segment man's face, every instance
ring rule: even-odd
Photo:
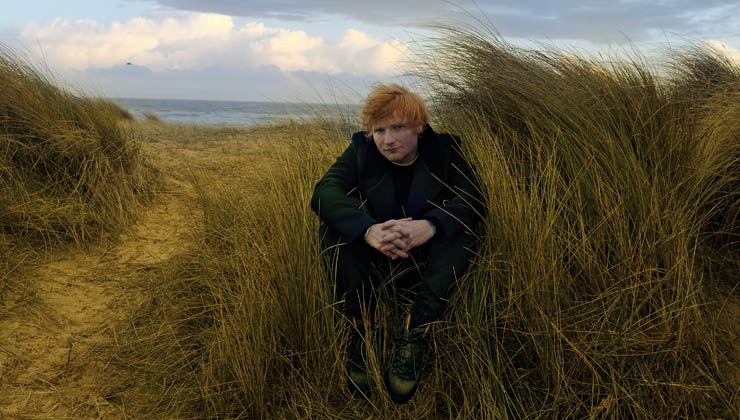
[[[406,164],[413,162],[417,154],[419,134],[422,132],[423,126],[422,124],[415,125],[406,121],[396,114],[378,122],[373,127],[372,135],[377,148],[384,157],[393,163]]]

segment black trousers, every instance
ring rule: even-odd
[[[322,224],[321,234],[327,265],[335,280],[335,288],[337,299],[344,300],[343,313],[350,318],[361,319],[363,307],[370,314],[374,313],[376,305],[374,289],[385,281],[392,281],[402,289],[411,291],[413,302],[411,309],[412,322],[417,325],[439,320],[457,280],[468,268],[476,240],[473,234],[462,231],[442,238],[434,237],[422,246],[412,250],[409,258],[392,260],[368,245],[361,239],[353,243],[343,242],[339,234]]]

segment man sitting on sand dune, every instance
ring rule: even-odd
[[[372,387],[366,364],[366,335],[375,312],[374,290],[380,283],[377,273],[386,276],[389,271],[404,272],[403,281],[408,284],[409,277],[417,287],[410,310],[396,343],[386,378],[387,391],[396,402],[407,402],[416,390],[421,374],[425,338],[431,323],[439,320],[456,281],[466,270],[476,238],[471,232],[481,215],[479,193],[468,164],[460,153],[458,138],[434,132],[430,126],[427,108],[419,96],[398,85],[377,85],[368,96],[361,113],[363,131],[353,134],[351,143],[315,186],[311,205],[322,221],[322,242],[334,258],[337,297],[343,300],[343,311],[353,327],[348,352],[348,372],[350,389],[367,397]]]

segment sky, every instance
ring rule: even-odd
[[[4,5],[0,20],[0,45],[14,55],[48,70],[58,82],[93,95],[106,97],[309,102],[359,102],[375,81],[404,81],[405,67],[423,41],[440,33],[429,30],[430,25],[474,25],[485,21],[509,43],[527,48],[540,48],[544,45],[596,56],[635,47],[649,57],[652,50],[662,51],[687,45],[709,45],[740,61],[740,3],[736,0],[377,0],[135,0],[16,0]]]

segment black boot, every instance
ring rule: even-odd
[[[410,319],[410,315],[407,320],[402,333],[397,341],[392,358],[391,365],[386,378],[388,390],[391,397],[394,401],[401,403],[405,403],[412,397],[416,390],[421,376],[425,338],[428,326],[420,326],[415,328],[409,329]]]
[[[354,321],[351,327],[351,335],[348,350],[347,373],[348,371],[348,386],[353,395],[360,396],[369,397],[371,390],[371,382],[367,370],[367,351],[366,330],[364,324],[361,322]]]

